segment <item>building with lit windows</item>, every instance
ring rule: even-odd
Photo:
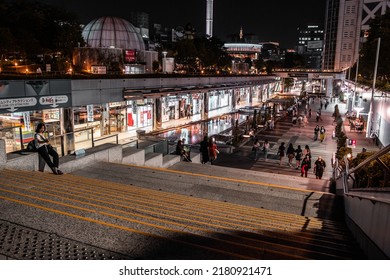
[[[322,28],[317,25],[308,25],[304,26],[297,27],[298,36],[297,49],[297,53],[301,55],[305,58],[306,63],[306,67],[312,69],[321,69],[322,58],[323,44],[323,36],[324,32]]]
[[[324,44],[323,61],[322,69],[335,71],[344,70],[352,67],[357,60],[361,44],[365,42],[365,37],[367,37],[367,32],[369,28],[370,20],[376,16],[385,14],[386,10],[390,7],[390,0],[328,0],[326,11]]]

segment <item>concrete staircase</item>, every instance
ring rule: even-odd
[[[3,205],[0,218],[21,225],[51,233],[52,236],[77,240],[80,243],[106,250],[120,256],[124,259],[163,259],[366,259],[346,228],[341,216],[337,219],[321,218],[318,209],[325,206],[320,204],[335,197],[329,194],[302,191],[288,188],[279,188],[252,181],[219,177],[222,168],[211,166],[202,166],[208,170],[212,169],[214,176],[182,170],[186,168],[191,168],[191,164],[178,162],[174,167],[181,170],[156,168],[100,162],[70,174],[59,176],[37,172],[4,170],[0,170],[0,198]],[[327,204],[329,212],[338,211],[337,207],[331,207]],[[311,215],[301,214],[303,206],[307,208],[305,212]],[[0,254],[7,254],[1,249],[5,247],[0,243]],[[19,253],[13,258],[24,259]],[[17,240],[8,241],[17,244]],[[338,216],[329,214],[324,216]]]
[[[143,148],[129,147],[107,143],[85,150],[79,155],[72,154],[60,157],[60,168],[64,173],[69,173],[92,164],[99,161],[129,164],[134,164],[144,166],[167,168],[182,160],[180,156],[171,154],[164,155],[163,153],[155,152],[149,152],[150,148],[145,143]],[[35,152],[20,151],[6,154],[4,139],[0,139],[0,169],[32,170],[34,171],[43,170],[47,172],[51,172],[49,167],[45,163],[43,159]],[[192,154],[192,163],[200,163],[200,153],[194,151]]]

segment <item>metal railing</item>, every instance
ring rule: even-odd
[[[64,156],[80,149],[88,149],[102,144],[109,143],[119,144],[119,134],[115,134],[97,138],[94,134],[94,127],[82,129],[75,131],[53,136],[49,136],[50,143],[57,151],[60,156]],[[5,139],[6,141],[6,152],[8,153],[17,152],[25,149],[28,143],[34,138],[35,132],[33,131],[27,131],[23,132],[22,126],[10,126],[0,128],[0,138]],[[138,141],[135,145],[138,147]],[[80,141],[76,141],[78,137]],[[79,135],[84,134],[86,135]]]
[[[367,158],[355,167],[351,168],[349,166],[349,162],[347,158],[344,159],[346,164],[345,169],[341,174],[343,185],[344,193],[348,193],[352,190],[356,190],[358,187],[360,191],[366,186],[360,186],[358,176],[356,176],[357,172],[361,170],[368,165],[373,161],[377,161],[382,170],[384,174],[383,178],[383,182],[385,187],[389,185],[390,177],[390,167],[381,161],[380,157],[390,152],[390,144],[379,151],[372,155]],[[389,189],[390,193],[390,187]]]
[[[20,149],[24,149],[24,144],[28,145],[26,144],[29,142],[25,143],[22,141],[24,141],[23,137],[22,126],[7,126],[9,127],[4,127],[0,128],[0,139],[5,139],[6,141],[7,152],[12,152],[16,151]]]
[[[169,154],[169,144],[168,140],[164,139],[161,139],[153,137],[145,137],[145,141],[142,143],[144,143],[141,148],[143,148],[145,152],[145,155],[151,153],[160,153],[164,156],[168,154]]]
[[[73,152],[76,150],[92,148],[93,147],[107,143],[119,144],[118,134],[109,135],[102,137],[96,138],[94,135],[94,127],[89,127],[91,128],[87,128],[81,129],[76,131],[54,136],[54,137],[50,138],[50,142],[52,143],[52,146],[57,148],[57,150],[62,157]],[[76,135],[81,133],[87,133],[85,140],[79,141],[75,141]],[[65,143],[67,142],[73,143],[69,145],[71,145],[72,149],[67,149]]]

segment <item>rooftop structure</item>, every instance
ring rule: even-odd
[[[129,22],[124,19],[116,17],[102,17],[93,20],[85,26],[82,32],[82,35],[87,44],[88,47],[95,48],[117,48],[126,49],[145,50],[145,46],[141,35],[137,32],[135,27]]]

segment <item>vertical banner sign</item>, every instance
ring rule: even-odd
[[[26,131],[30,131],[31,130],[30,121],[30,113],[28,112],[23,112],[23,119]]]
[[[87,105],[87,121],[89,122],[93,122],[94,120],[93,105]]]

